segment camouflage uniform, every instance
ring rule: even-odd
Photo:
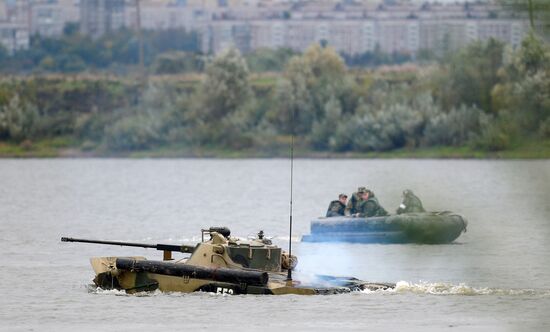
[[[360,202],[357,213],[359,217],[366,217],[383,216],[387,216],[388,214],[387,212],[379,203],[373,192],[370,192],[368,200]]]
[[[358,212],[358,208],[359,204],[363,201],[362,196],[362,194],[366,191],[365,187],[359,187],[357,192],[353,193],[352,196],[349,200],[345,208],[345,215],[347,216],[355,214]]]
[[[333,200],[335,201],[331,201],[327,210],[326,217],[344,216],[346,206],[341,202],[338,200]]]
[[[425,212],[425,211],[419,198],[416,196],[414,194],[411,190],[405,190],[403,193],[403,201],[402,203],[397,210],[397,214],[416,212]]]

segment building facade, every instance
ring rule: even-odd
[[[125,26],[126,8],[126,2],[123,0],[80,0],[80,28],[82,33],[89,35],[94,38],[100,37],[106,33],[117,30]]]
[[[373,51],[378,48],[381,52],[390,53],[416,54],[421,50],[458,49],[473,41],[493,38],[515,46],[519,44],[529,28],[524,21],[505,19],[462,19],[440,20],[398,19],[329,20],[287,20],[272,19],[247,21],[233,20],[214,20],[209,23],[206,30],[203,29],[203,51],[217,53],[228,47],[237,47],[242,53],[261,48],[272,48],[285,47],[298,51],[303,51],[313,43],[324,42],[333,47],[339,52],[352,55]]]
[[[318,1],[244,0],[140,0],[141,28],[146,29],[182,29],[199,32],[201,40],[201,50],[206,53],[217,53],[229,47],[236,47],[244,53],[261,48],[277,48],[284,47],[303,52],[312,43],[325,42],[344,54],[354,55],[377,50],[387,53],[401,53],[413,55],[422,50],[436,51],[460,48],[475,40],[486,40],[492,37],[517,47],[528,30],[525,18],[512,13],[504,12],[498,6],[485,3],[456,3],[448,4],[405,2],[390,5],[366,0],[354,2]],[[64,26],[70,22],[78,22],[82,33],[96,38],[122,27],[136,28],[137,22],[136,0],[24,0],[12,1],[0,0],[0,25],[2,29],[2,42],[9,50],[28,46],[28,35],[37,34],[54,37],[62,34]]]
[[[250,10],[239,10],[235,8],[219,11],[210,11],[210,18],[194,28],[203,34],[203,51],[217,53],[228,47],[233,46],[245,52],[261,48],[271,48],[286,47],[298,51],[303,51],[311,44],[323,41],[342,53],[353,55],[379,50],[386,53],[400,53],[414,55],[421,50],[430,50],[434,51],[458,49],[473,41],[493,38],[515,46],[519,44],[529,28],[524,18],[501,10],[497,5],[479,3],[473,4],[469,3],[457,4],[403,3],[389,6],[370,2],[347,5],[342,3],[320,2],[295,2],[285,6],[277,5],[263,7],[251,15]]]
[[[29,36],[27,26],[15,23],[5,22],[0,22],[0,44],[7,50],[8,54],[12,54],[18,50],[23,50],[29,48]]]
[[[15,2],[11,2],[3,0],[0,0],[0,45],[10,54],[12,54],[18,50],[28,49],[30,40],[26,14],[28,7],[28,2],[25,0]]]
[[[35,0],[29,7],[28,12],[29,10],[29,30],[31,34],[38,34],[42,36],[53,37],[62,36],[65,25],[69,23],[78,23],[80,20],[80,15],[79,0]]]

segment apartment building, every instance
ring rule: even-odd
[[[519,44],[528,29],[525,19],[505,13],[497,5],[482,3],[452,3],[448,4],[408,2],[394,4],[370,1],[297,1],[265,0],[140,0],[141,25],[142,29],[170,29],[179,28],[198,32],[201,37],[202,52],[217,53],[228,47],[235,46],[243,52],[249,52],[259,48],[287,47],[301,52],[313,43],[323,41],[334,47],[340,52],[352,55],[379,49],[384,52],[414,54],[423,49],[438,50],[443,47],[453,49],[461,47],[474,40],[483,40],[495,38],[515,46]],[[0,4],[9,2],[18,8],[0,9],[0,22],[9,22],[13,25],[6,26],[4,36],[18,35],[21,41],[26,34],[22,31],[14,32],[14,24],[27,24],[27,35],[37,33],[48,36],[60,35],[66,22],[79,22],[83,33],[96,37],[123,27],[135,28],[137,21],[136,0],[35,0],[5,1],[0,0]],[[18,43],[12,41],[10,45],[24,45],[23,41]],[[2,16],[11,18],[2,21]]]
[[[15,51],[29,48],[29,36],[27,26],[16,23],[6,22],[0,22],[0,44],[6,49],[9,54],[13,54]]]
[[[277,12],[264,10],[262,18],[252,19],[240,15],[234,11],[224,16],[214,16],[208,25],[207,35],[202,37],[205,42],[204,50],[216,53],[230,46],[235,46],[244,52],[260,48],[287,47],[301,52],[313,43],[324,41],[340,52],[352,55],[359,54],[379,48],[382,52],[414,54],[423,49],[436,50],[442,48],[457,49],[475,40],[485,40],[492,38],[517,46],[529,28],[524,19],[514,17],[501,11],[498,6],[478,4],[423,4],[419,5],[412,3],[394,6],[374,5],[370,3],[366,5],[335,5],[325,2],[317,4],[309,2],[299,6],[293,5],[291,11]],[[242,31],[246,31],[249,40],[243,37]]]
[[[114,31],[123,27],[126,25],[125,17],[126,17],[126,0],[80,0],[80,28],[82,33],[89,35],[95,38],[99,37],[109,32]]]
[[[29,46],[29,34],[28,25],[26,24],[24,12],[25,14],[27,12],[22,9],[28,8],[26,6],[26,1],[12,2],[1,0],[0,3],[0,44],[9,54],[13,54],[16,51],[22,49],[27,49]]]
[[[153,1],[144,1],[140,3],[141,23],[142,29],[160,30],[169,29],[176,29],[180,28],[188,30],[197,30],[202,29],[205,23],[210,21],[212,15],[212,11],[210,11],[201,6],[192,6],[186,3],[184,4],[176,2],[165,2],[160,4]],[[127,5],[125,9],[125,21],[124,25],[131,28],[135,28],[137,23],[137,10],[135,4],[131,6]]]
[[[29,29],[31,34],[38,34],[49,37],[57,37],[62,35],[65,25],[69,23],[78,23],[80,20],[80,13],[79,0],[34,0],[28,9],[28,19]]]

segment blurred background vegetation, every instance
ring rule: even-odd
[[[328,45],[313,45],[301,55],[287,49],[259,50],[244,56],[232,48],[216,57],[198,54],[198,35],[177,30],[144,32],[144,61],[147,77],[138,76],[138,46],[134,33],[125,30],[94,40],[81,36],[75,27],[68,25],[61,40],[33,36],[31,48],[10,56],[0,49],[0,155],[57,155],[61,153],[104,155],[142,152],[149,155],[245,155],[277,156],[286,155],[291,132],[290,117],[295,114],[294,130],[297,136],[298,151],[305,155],[352,154],[422,155],[435,156],[483,156],[501,151],[520,151],[517,156],[550,157],[550,45],[532,32],[523,41],[521,47],[514,49],[494,40],[476,42],[461,50],[439,54],[423,54],[412,64],[408,56],[399,54],[387,55],[376,51],[350,58],[343,58]]]

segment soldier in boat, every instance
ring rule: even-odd
[[[338,200],[335,200],[331,201],[327,210],[326,217],[329,217],[344,216],[345,212],[347,197],[347,195],[343,194],[338,195]]]
[[[412,192],[412,190],[407,189],[403,191],[403,200],[401,204],[397,210],[397,214],[416,212],[425,212],[425,210],[422,205],[422,203],[418,197]]]
[[[345,214],[346,216],[350,216],[356,214],[358,211],[358,207],[359,203],[363,200],[362,197],[367,188],[363,187],[359,187],[357,191],[358,192],[353,193],[351,198],[349,200],[345,208]]]
[[[362,196],[362,200],[359,204],[357,209],[357,213],[353,214],[354,217],[365,217],[384,216],[388,215],[387,211],[382,207],[375,196],[374,192],[368,189],[366,189]]]

